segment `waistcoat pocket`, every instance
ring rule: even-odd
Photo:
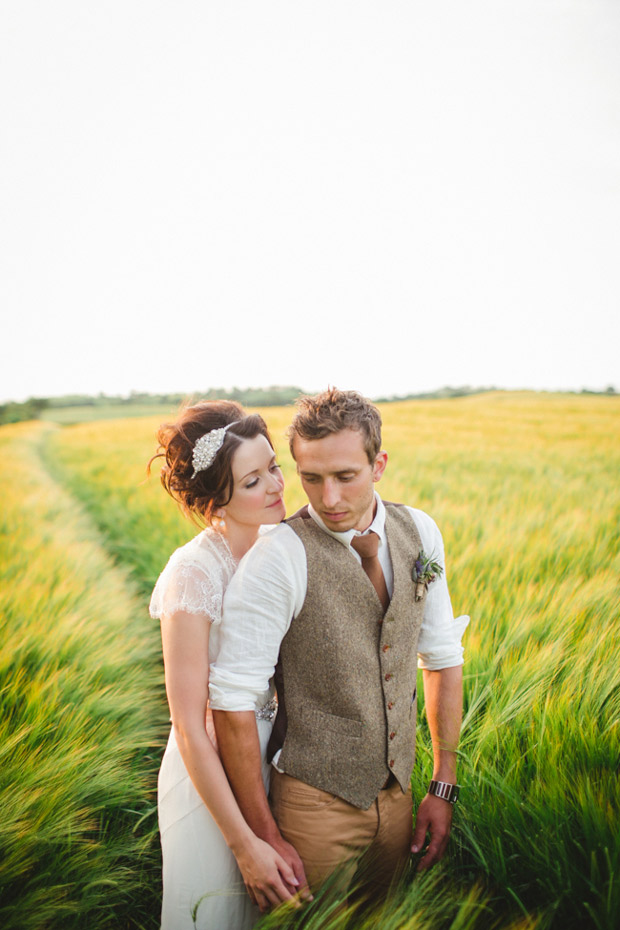
[[[304,726],[310,726],[315,732],[328,731],[332,734],[342,737],[353,739],[361,739],[363,734],[363,725],[361,721],[356,719],[342,717],[324,712],[313,708],[303,707],[301,716]]]

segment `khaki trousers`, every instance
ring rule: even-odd
[[[402,875],[410,857],[412,833],[412,805],[411,790],[404,794],[393,776],[367,811],[361,810],[340,798],[285,774],[272,770],[270,797],[274,817],[284,838],[293,845],[303,861],[309,886],[315,892],[335,870],[339,870],[338,886],[343,889],[359,882],[372,894],[384,894]]]

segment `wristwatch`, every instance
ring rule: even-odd
[[[458,798],[460,786],[435,780],[431,780],[428,787],[428,794],[434,795],[443,799],[454,805]]]

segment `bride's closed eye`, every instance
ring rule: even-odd
[[[260,479],[260,475],[257,475],[247,481],[247,483],[243,484],[243,488],[247,490],[251,489],[257,485]],[[280,466],[274,459],[268,467],[269,472],[273,473],[276,471],[281,471]]]

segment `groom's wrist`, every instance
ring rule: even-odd
[[[457,802],[460,786],[454,783],[441,781],[434,779],[430,781],[427,791],[428,794],[442,799],[453,805]]]
[[[265,824],[256,831],[260,838],[272,845],[276,842],[282,839],[280,832],[274,820],[269,824]]]
[[[246,817],[248,824],[256,836],[273,846],[273,842],[281,839],[281,835],[270,809],[262,810],[255,808],[251,815]]]
[[[435,759],[435,764],[433,768],[432,779],[436,781],[457,784],[457,753],[444,750],[441,754],[439,758]]]

